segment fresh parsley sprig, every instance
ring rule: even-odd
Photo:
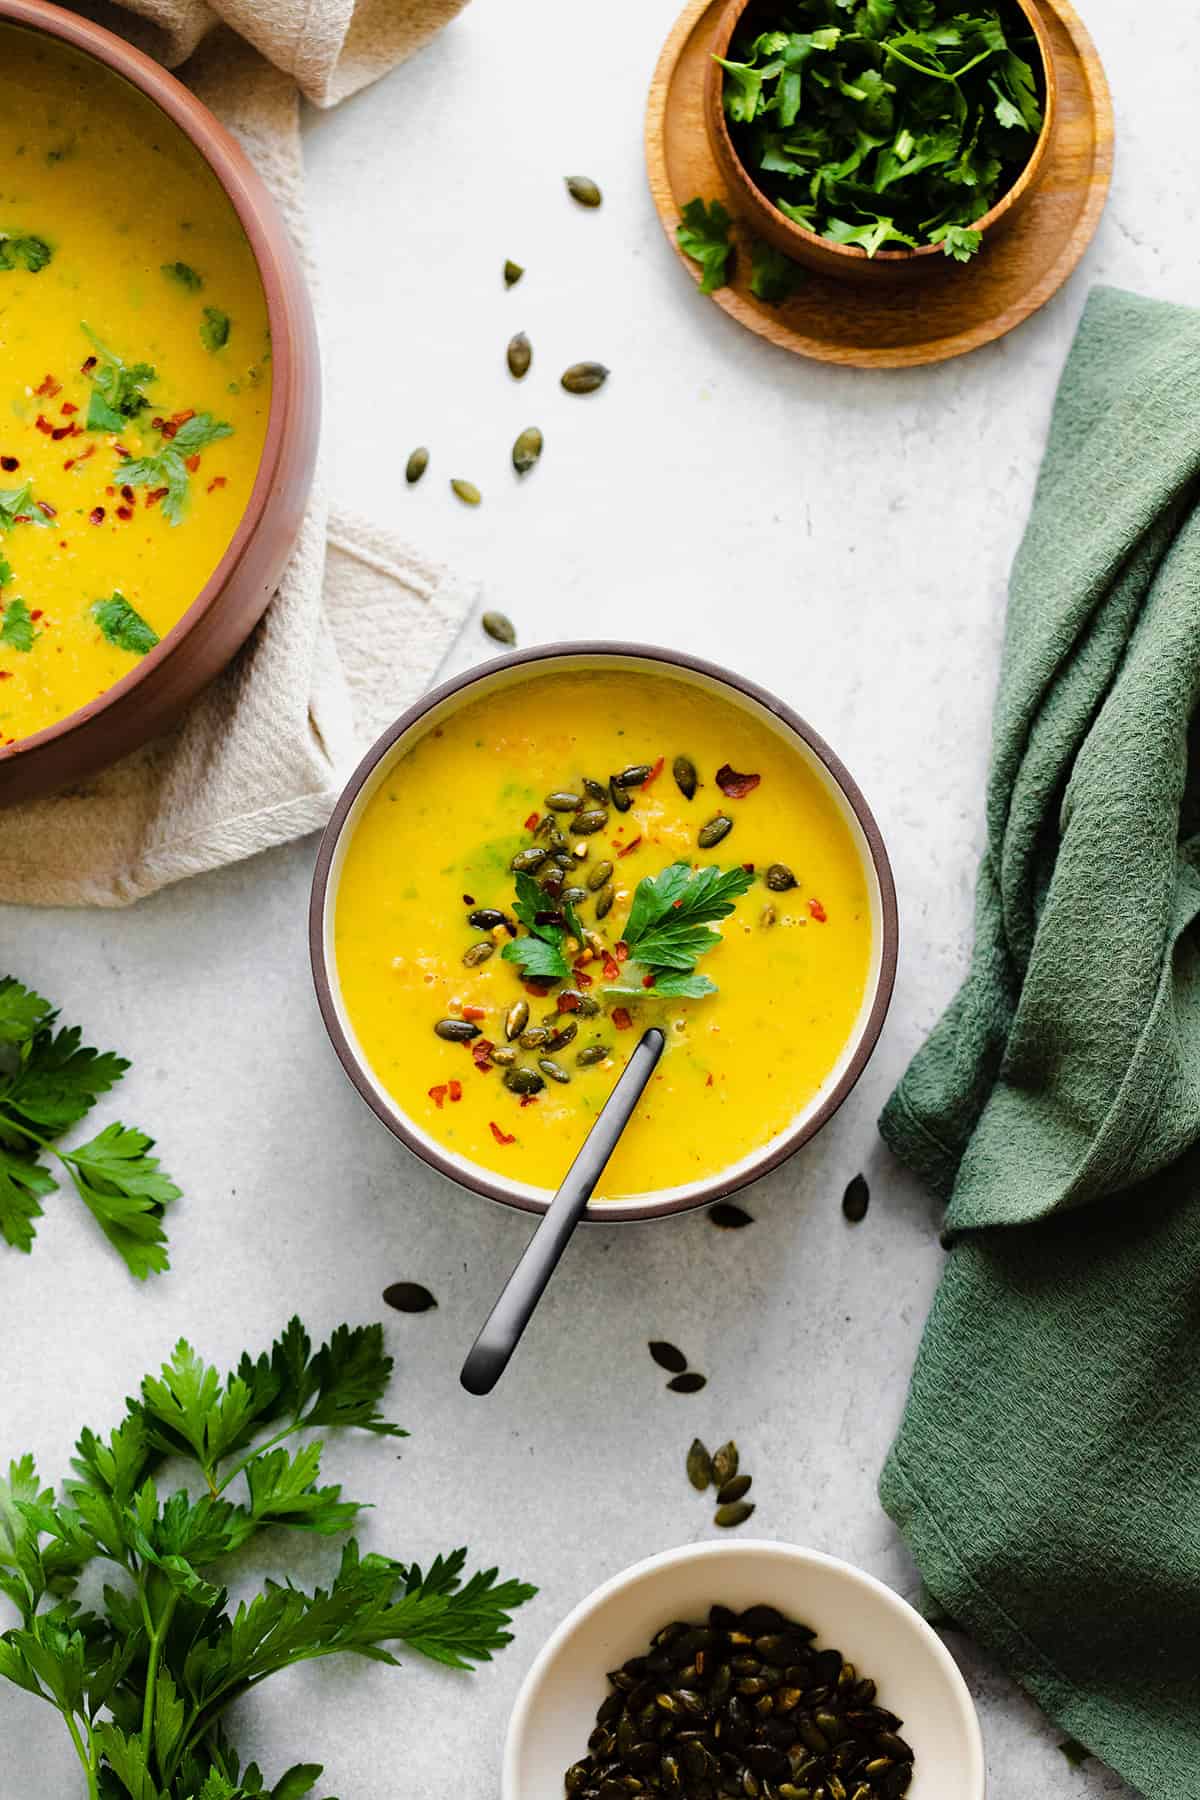
[[[755,877],[742,867],[723,871],[714,864],[696,870],[681,860],[638,882],[623,938],[630,952],[619,983],[610,984],[607,992],[647,996],[646,976],[653,976],[652,991],[663,998],[701,998],[718,991],[710,978],[694,973],[698,959],[721,942],[721,934],[711,926],[733,912],[736,899],[749,890]]]
[[[154,1140],[137,1129],[114,1122],[86,1143],[64,1150],[55,1141],[85,1118],[99,1098],[119,1081],[130,1065],[124,1058],[82,1045],[80,1027],[56,1028],[58,1015],[49,1002],[11,977],[0,978],[0,1236],[19,1251],[30,1252],[44,1198],[59,1186],[44,1158],[51,1155],[65,1167],[79,1195],[133,1275],[140,1279],[169,1267],[163,1218],[181,1192],[152,1155]]]
[[[119,433],[151,403],[143,388],[157,376],[154,366],[145,362],[127,363],[104,343],[84,321],[81,327],[96,354],[95,368],[90,371],[93,384],[86,419],[86,430]]]
[[[539,922],[538,915],[551,910],[547,896],[529,873],[518,872],[516,876],[516,898],[513,909],[516,918],[526,926],[528,935],[511,940],[501,951],[502,958],[518,965],[525,979],[564,980],[570,971],[562,946],[569,930],[583,943],[583,929],[572,906],[561,907],[564,923]]]
[[[147,1376],[121,1423],[106,1439],[85,1428],[61,1499],[41,1484],[31,1456],[12,1463],[0,1487],[0,1586],[21,1622],[0,1634],[0,1675],[59,1710],[82,1767],[88,1800],[249,1800],[253,1795],[296,1800],[314,1790],[322,1766],[297,1762],[269,1790],[257,1765],[243,1766],[223,1724],[228,1707],[262,1681],[294,1664],[347,1652],[395,1665],[392,1645],[401,1644],[447,1666],[467,1670],[510,1642],[511,1612],[537,1591],[488,1569],[463,1580],[465,1549],[438,1556],[426,1570],[346,1544],[331,1582],[310,1592],[272,1581],[233,1612],[216,1566],[239,1551],[242,1570],[258,1533],[279,1526],[323,1536],[346,1532],[362,1509],[336,1486],[317,1486],[324,1445],[319,1438],[288,1449],[287,1440],[319,1427],[353,1426],[381,1436],[405,1436],[378,1411],[392,1368],[379,1325],[339,1328],[317,1352],[295,1317],[270,1349],[223,1377],[182,1340],[158,1377]],[[203,1480],[197,1499],[183,1487],[164,1496],[156,1479],[167,1456],[184,1458]],[[82,1575],[106,1562],[116,1570],[97,1611],[82,1611],[73,1593]]]
[[[118,478],[123,485],[165,490],[162,501],[163,510],[172,526],[181,523],[188,496],[189,478],[185,459],[233,433],[228,423],[218,421],[208,412],[195,414],[178,427],[173,436],[164,438],[161,449],[154,455],[122,462]]]
[[[677,242],[686,255],[698,263],[702,270],[700,292],[709,294],[724,286],[728,278],[728,264],[733,248],[729,235],[731,222],[729,213],[718,199],[707,204],[697,196],[682,207],[681,221],[676,230]]]

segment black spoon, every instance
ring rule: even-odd
[[[489,1393],[500,1378],[602,1174],[605,1167],[656,1066],[665,1044],[664,1032],[654,1027],[645,1030],[535,1233],[515,1267],[463,1365],[460,1380],[466,1391],[478,1395]]]

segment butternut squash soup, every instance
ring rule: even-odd
[[[16,26],[0,27],[0,746],[11,745],[73,712],[119,680],[176,624],[211,576],[245,511],[263,448],[270,400],[270,350],[266,306],[255,258],[232,205],[199,152],[156,106],[120,77],[58,42]]]
[[[616,669],[546,673],[494,688],[430,729],[385,773],[351,830],[333,904],[334,959],[345,1012],[376,1080],[410,1119],[448,1150],[485,1169],[540,1188],[557,1187],[646,1025],[663,1027],[668,1046],[598,1190],[613,1199],[681,1186],[727,1169],[789,1128],[835,1068],[859,1018],[873,955],[866,868],[839,805],[800,750],[750,712],[680,679]]]

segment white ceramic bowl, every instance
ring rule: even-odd
[[[636,1564],[600,1587],[566,1618],[539,1653],[519,1692],[505,1740],[501,1800],[564,1800],[564,1770],[583,1756],[599,1705],[609,1692],[605,1673],[645,1650],[653,1634],[672,1619],[703,1620],[710,1605],[720,1602],[738,1610],[763,1601],[815,1628],[824,1647],[837,1647],[878,1685],[879,1703],[903,1718],[902,1734],[915,1750],[914,1773],[907,1800],[985,1800],[985,1774],[981,1736],[973,1704],[960,1672],[939,1638],[911,1606],[875,1578],[829,1555],[783,1543],[746,1540],[684,1546]]]

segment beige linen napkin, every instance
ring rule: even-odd
[[[0,902],[123,905],[182,877],[215,868],[314,830],[323,823],[355,758],[375,734],[429,684],[475,600],[473,588],[428,562],[385,530],[330,506],[319,474],[297,549],[262,623],[238,658],[197,700],[174,731],[80,787],[0,813]],[[331,104],[385,72],[460,9],[461,0],[218,0],[128,0],[130,11],[81,6],[166,62],[188,58],[183,77],[243,143],[280,206],[302,254],[306,251],[297,90],[321,105]]]

